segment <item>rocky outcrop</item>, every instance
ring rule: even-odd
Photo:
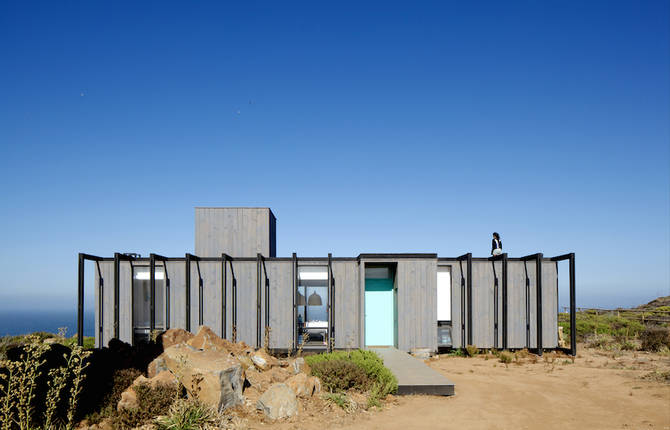
[[[215,349],[201,350],[186,344],[177,344],[165,350],[162,356],[165,364],[169,370],[184,386],[190,395],[194,396],[204,403],[220,410],[243,403],[242,389],[245,377],[241,364],[235,357],[228,352]]]
[[[133,387],[140,383],[159,384],[182,384],[189,394],[205,404],[221,410],[245,403],[245,394],[249,406],[262,410],[268,418],[277,419],[297,415],[298,397],[307,399],[321,391],[321,383],[319,379],[308,375],[309,369],[303,358],[285,359],[279,360],[263,349],[256,350],[243,342],[233,343],[220,337],[208,327],[202,326],[195,335],[181,329],[170,329],[161,335],[164,351],[148,365],[147,373],[148,378],[141,376],[122,394],[122,398],[118,405],[120,409],[137,407],[137,397]]]
[[[277,419],[290,417],[298,414],[298,403],[295,394],[291,388],[283,383],[275,383],[262,395],[257,402],[257,409],[262,410],[267,417],[271,419]]]

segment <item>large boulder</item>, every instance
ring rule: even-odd
[[[185,344],[176,344],[165,350],[162,356],[166,366],[183,384],[191,396],[195,396],[202,402],[219,410],[225,409],[243,403],[242,391],[244,380],[244,371],[239,361],[233,356],[228,353],[214,349],[200,350]]]
[[[187,341],[195,336],[191,333],[181,328],[172,328],[163,333],[160,337],[162,346],[164,350],[174,345],[187,342]]]
[[[257,402],[257,409],[262,410],[267,417],[274,420],[293,416],[298,413],[298,404],[295,393],[285,383],[275,383],[264,393],[261,396]]]
[[[286,380],[285,385],[289,386],[298,397],[304,397],[308,398],[321,391],[321,383],[318,377],[312,376],[308,376],[304,373],[299,373]]]

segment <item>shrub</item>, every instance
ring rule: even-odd
[[[155,422],[159,430],[186,430],[217,429],[223,427],[221,417],[214,408],[204,405],[196,400],[188,399],[177,399],[170,407],[167,415],[157,418]]]
[[[643,331],[640,336],[642,350],[654,352],[659,352],[670,348],[670,329],[661,327],[649,327]]]
[[[156,417],[160,415],[166,415],[172,405],[178,397],[179,393],[179,388],[175,386],[160,386],[154,387],[145,383],[140,383],[133,388],[137,396],[138,409],[124,409],[118,412],[113,418],[113,427],[127,429],[138,427],[151,422]]]
[[[312,374],[320,378],[325,388],[331,391],[344,391],[353,388],[361,391],[365,391],[371,387],[371,380],[363,369],[353,362],[344,360],[329,360],[315,363],[311,368]]]
[[[466,348],[466,352],[468,356],[473,357],[479,353],[479,349],[474,345],[467,345]]]
[[[506,364],[506,365],[512,362],[514,358],[514,354],[508,351],[501,351],[498,355],[499,361],[502,363]]]
[[[383,361],[374,351],[365,350],[355,350],[351,351],[337,351],[329,353],[310,356],[305,358],[306,362],[312,367],[318,363],[323,361],[340,360],[350,361],[364,370],[368,377],[373,383],[371,392],[381,398],[397,391],[397,380],[395,376],[388,368],[384,366]]]

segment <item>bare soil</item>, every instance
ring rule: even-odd
[[[391,396],[381,410],[359,410],[346,412],[329,402],[321,399],[302,403],[299,415],[288,421],[274,423],[266,422],[260,417],[248,417],[247,425],[253,428],[310,429],[537,429],[670,429],[670,356],[638,352],[611,352],[581,348],[574,361],[563,354],[547,353],[541,358],[531,355],[506,365],[492,355],[467,358],[442,355],[425,362],[448,377],[456,383],[456,395],[452,397],[420,396]]]

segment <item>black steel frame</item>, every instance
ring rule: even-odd
[[[157,254],[151,253],[150,256],[150,331],[153,333],[156,327],[155,321],[156,317],[155,303],[156,297],[155,290],[156,292],[156,281],[155,277],[156,261],[159,261],[163,264],[165,277],[164,308],[165,312],[164,319],[164,329],[168,330],[170,326],[170,281],[168,273],[167,264],[168,258]]]
[[[83,346],[84,334],[84,300],[85,278],[85,261],[94,261],[98,270],[99,284],[99,301],[98,305],[100,310],[99,317],[98,331],[99,335],[99,347],[102,347],[103,311],[103,301],[104,283],[99,263],[104,258],[84,253],[78,253],[78,298],[77,333],[77,342],[79,346]]]
[[[132,276],[133,262],[147,259],[116,252],[113,258],[105,258],[79,252],[78,275],[78,309],[77,324],[78,344],[83,346],[84,314],[84,262],[88,260],[96,263],[99,281],[98,325],[99,347],[103,347],[104,281],[99,262],[104,261],[114,261],[114,337],[119,339],[120,263],[125,260],[130,263]],[[186,330],[190,331],[191,301],[191,263],[196,261],[199,283],[199,324],[203,324],[203,293],[204,283],[200,269],[199,261],[220,261],[222,265],[222,337],[227,338],[227,262],[232,276],[232,330],[236,332],[237,322],[237,281],[234,271],[234,260],[253,261],[253,258],[234,258],[224,253],[219,257],[200,257],[187,253],[183,259],[186,265],[185,275],[186,297]],[[508,349],[508,261],[523,261],[526,274],[527,347],[530,347],[529,294],[530,282],[526,262],[535,260],[536,264],[537,353],[541,356],[544,349],[542,342],[542,271],[543,253],[538,253],[511,259],[506,253],[499,256],[475,259],[479,261],[503,261],[502,285],[502,349]],[[472,254],[468,253],[452,259],[439,259],[440,261],[455,260],[459,262],[461,281],[461,343],[472,344]],[[576,309],[575,254],[569,253],[549,259],[557,264],[561,261],[568,260],[570,265],[570,348],[557,348],[572,355],[576,355]],[[170,325],[170,280],[167,267],[167,261],[182,261],[182,258],[170,258],[155,254],[150,254],[151,304],[151,330],[155,330],[155,261],[160,261],[165,268],[166,291],[166,330]],[[335,281],[332,268],[332,261],[355,261],[357,258],[334,258],[330,252],[327,258],[303,258],[310,261],[327,261],[328,267],[329,307],[328,351],[333,349],[331,339],[334,335]],[[257,294],[257,323],[261,322],[261,269],[264,270],[265,288],[265,324],[269,327],[269,279],[265,264],[266,258],[259,253],[255,259],[258,265]],[[298,348],[297,329],[297,315],[298,257],[294,252],[290,258],[282,258],[270,257],[270,261],[292,261],[293,277],[293,350]],[[497,349],[499,323],[497,303],[499,279],[494,267],[494,323],[495,343]],[[131,325],[134,330],[134,299],[131,287]],[[260,326],[257,326],[257,342],[260,347]],[[467,263],[463,271],[463,261]]]
[[[292,264],[293,286],[293,324],[292,322],[293,330],[293,348],[294,352],[298,348],[297,321],[298,312],[297,305],[297,301],[298,275],[298,262],[296,253],[292,253]]]
[[[132,262],[136,259],[129,255],[116,252],[114,255],[114,337],[119,339],[120,335],[120,280],[120,261],[128,261],[131,267],[131,286],[130,290],[131,304],[131,344],[134,344],[134,297],[132,289]]]
[[[233,297],[234,304],[233,309],[234,316],[233,321],[233,326],[236,326],[236,312],[235,312],[237,304],[236,297],[236,280],[234,272],[232,257],[225,253],[222,253],[221,260],[221,269],[222,273],[221,282],[221,307],[222,311],[221,328],[221,337],[227,340],[227,267],[229,264],[232,277]]]
[[[498,340],[499,336],[499,279],[496,271],[495,262],[500,260],[502,263],[502,297],[503,307],[502,327],[503,349],[507,349],[507,281],[508,283],[507,272],[508,256],[506,253],[488,258],[491,262],[494,276],[494,325],[493,329],[494,333],[494,348],[498,350],[499,344]]]
[[[198,280],[199,314],[199,325],[203,325],[203,320],[204,316],[203,309],[203,290],[204,282],[201,274],[199,262],[203,260],[202,258],[186,252],[185,257],[185,273],[186,307],[186,330],[190,332],[191,324],[191,265],[192,261],[196,262],[199,282]]]
[[[577,345],[576,324],[576,296],[575,273],[575,253],[568,253],[560,256],[552,257],[550,260],[556,262],[557,278],[558,276],[558,262],[568,260],[569,262],[569,274],[570,308],[570,349],[564,349],[564,352],[568,353],[573,356],[576,356]]]
[[[527,347],[529,347],[530,326],[529,321],[529,313],[530,305],[529,290],[530,292],[529,279],[526,264],[526,262],[534,260],[536,264],[536,330],[537,354],[541,356],[543,352],[542,325],[542,269],[543,253],[537,253],[520,258],[524,263],[524,267],[526,271],[526,289],[527,333]]]
[[[459,263],[461,278],[461,338],[462,348],[468,345],[472,345],[472,253],[467,253],[456,258]],[[464,279],[463,272],[462,261],[466,260],[466,279]],[[466,341],[466,335],[467,337],[467,344]]]
[[[332,266],[332,253],[328,253],[328,318],[327,351],[332,352],[334,333],[334,306],[333,302],[334,298],[334,282]]]
[[[264,297],[264,302],[265,306],[264,313],[265,330],[270,330],[270,318],[269,307],[270,309],[269,296],[270,296],[269,291],[270,283],[265,263],[265,258],[259,252],[257,255],[257,348],[262,347],[262,327],[261,323],[262,303],[262,288],[261,275],[263,275],[265,292]]]

